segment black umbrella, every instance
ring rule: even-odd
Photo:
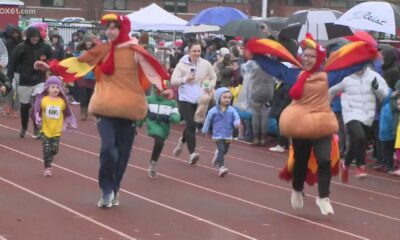
[[[281,31],[284,36],[296,39],[300,41],[304,38],[306,33],[309,32],[313,35],[316,40],[321,41],[325,41],[331,39],[331,38],[328,34],[326,27],[326,23],[333,23],[340,17],[342,13],[334,10],[326,9],[310,9],[308,10],[303,10],[296,12],[289,17],[286,23],[286,26]],[[334,31],[336,31],[342,27],[336,25]]]
[[[269,30],[271,29],[267,24],[257,21],[250,19],[240,19],[242,20],[238,20],[232,21],[222,27],[219,32],[220,33],[227,36],[240,36],[247,39],[253,37],[261,38],[265,38],[269,36],[263,31],[267,30],[272,34],[273,34],[273,30]]]
[[[349,27],[341,25],[337,25],[332,23],[326,23],[324,24],[327,38],[321,39],[319,40],[327,40],[336,38],[341,37],[353,35],[353,33]],[[303,27],[305,26],[300,24],[296,24],[291,26],[284,28],[280,31],[278,36],[281,38],[294,39],[300,40],[302,39],[298,39],[301,31]]]

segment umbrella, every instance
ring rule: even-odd
[[[211,25],[201,24],[199,25],[194,25],[189,27],[189,28],[184,31],[184,33],[198,33],[213,32],[217,32],[221,29],[220,28],[219,26]]]
[[[224,35],[231,36],[235,36],[233,37],[240,36],[246,38],[256,37],[259,38],[265,38],[269,36],[264,32],[263,31],[264,26],[268,27],[266,24],[261,22],[250,19],[241,19],[239,20],[231,21],[222,27],[219,32],[220,33]]]
[[[317,41],[325,41],[330,39],[326,27],[326,23],[333,23],[341,16],[341,12],[333,10],[327,9],[310,9],[308,10],[304,10],[298,11],[293,14],[288,18],[285,28],[282,29],[280,34],[286,37],[291,38],[297,39],[299,41],[303,40],[307,32],[311,33]],[[337,26],[335,31],[339,31],[337,29],[346,28],[342,26]]]
[[[343,14],[335,23],[336,24],[345,25],[357,29],[368,30],[372,31],[381,32],[393,35],[400,34],[400,7],[396,5],[385,2],[376,2],[370,1],[361,3],[353,7]]]
[[[217,7],[213,7],[205,9],[200,12],[189,21],[188,25],[194,25],[205,24],[210,25],[223,26],[229,22],[235,20],[242,19],[246,19],[249,17],[248,16],[239,10],[235,8],[229,7],[223,7],[219,6]]]
[[[272,28],[272,30],[279,32],[282,28],[284,28],[288,18],[284,17],[269,17],[261,21],[265,23]]]

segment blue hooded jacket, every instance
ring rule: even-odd
[[[240,124],[240,118],[236,110],[232,106],[228,106],[224,112],[220,106],[220,99],[223,93],[229,92],[230,93],[229,89],[225,87],[221,87],[216,90],[215,94],[216,106],[210,109],[208,113],[202,129],[202,134],[207,134],[212,127],[212,138],[216,140],[222,140],[220,139],[228,140],[232,140],[233,136],[232,137],[234,128]]]

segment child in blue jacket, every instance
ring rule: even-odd
[[[228,151],[230,143],[233,139],[233,132],[235,128],[239,128],[240,124],[240,120],[239,116],[237,112],[233,107],[229,105],[231,101],[232,95],[229,89],[225,87],[221,87],[216,90],[215,95],[216,104],[208,113],[202,129],[202,134],[207,134],[211,127],[212,131],[212,137],[216,142],[217,148],[212,162],[214,166],[219,166],[219,176],[222,177],[228,173],[228,169],[224,165],[224,155],[226,155]]]

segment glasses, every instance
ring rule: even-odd
[[[312,59],[317,57],[314,55],[307,54],[303,54],[303,58],[307,58]]]

